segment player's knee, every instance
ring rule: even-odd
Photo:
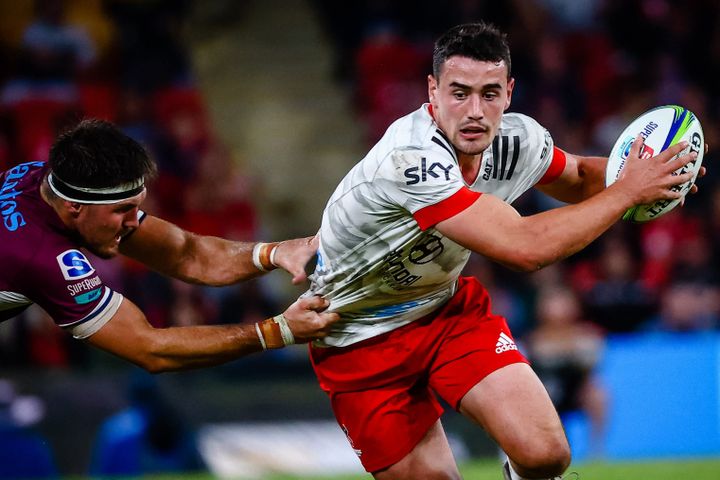
[[[528,476],[532,478],[549,478],[560,475],[569,467],[571,459],[570,447],[564,435],[543,439],[543,441],[531,441],[520,449],[519,453],[513,456],[512,460],[523,472],[524,476]]]

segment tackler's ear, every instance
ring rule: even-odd
[[[76,217],[80,214],[81,211],[83,206],[82,204],[77,202],[65,201],[65,205],[70,214]]]

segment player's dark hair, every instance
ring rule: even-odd
[[[142,178],[147,180],[156,176],[157,168],[155,163],[140,144],[126,135],[110,122],[94,119],[82,120],[77,126],[59,136],[51,148],[49,155],[49,165],[53,173],[67,183],[81,187],[96,188],[104,188],[113,187]]]
[[[438,80],[443,66],[448,59],[453,56],[464,56],[478,61],[495,62],[504,61],[507,67],[508,79],[511,75],[511,56],[506,34],[502,33],[498,28],[491,24],[482,22],[457,25],[450,29],[436,41],[433,54],[433,75]]]

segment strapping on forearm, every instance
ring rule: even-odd
[[[274,317],[269,318],[255,324],[256,330],[261,344],[264,350],[281,348],[295,343],[294,337],[290,328],[282,313]]]

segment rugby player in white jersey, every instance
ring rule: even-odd
[[[622,178],[604,190],[604,159],[574,156],[555,147],[549,133],[532,118],[504,111],[509,107],[514,84],[510,70],[510,55],[504,34],[484,23],[451,28],[435,45],[432,75],[428,77],[429,103],[392,124],[384,136],[341,182],[326,206],[322,221],[317,265],[309,292],[331,300],[330,310],[341,315],[328,336],[311,344],[311,358],[321,386],[328,394],[337,420],[364,466],[377,479],[454,479],[461,478],[439,419],[442,411],[436,395],[483,427],[509,457],[503,470],[506,479],[553,478],[562,474],[570,463],[570,449],[557,414],[542,384],[517,348],[504,318],[492,314],[487,293],[475,278],[458,277],[472,251],[521,271],[534,271],[579,251],[615,223],[629,207],[680,196],[669,188],[689,180],[689,175],[672,176],[672,172],[692,159],[691,154],[671,161],[685,146],[672,147],[646,162],[637,161],[642,139],[636,139]],[[523,218],[508,204],[533,186],[571,205]]]

